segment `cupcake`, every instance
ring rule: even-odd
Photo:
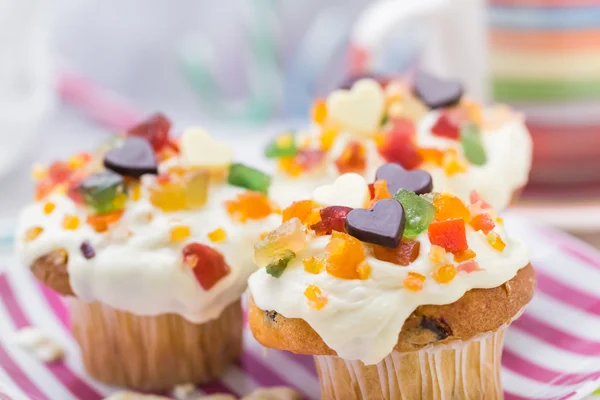
[[[104,383],[146,390],[161,390],[185,383],[200,383],[211,380],[240,355],[243,322],[240,298],[246,288],[248,276],[255,270],[252,260],[253,245],[264,231],[281,221],[276,208],[266,195],[270,177],[247,166],[232,163],[232,150],[197,128],[187,129],[178,142],[169,137],[170,123],[164,116],[157,115],[107,144],[95,153],[79,153],[65,161],[54,162],[47,168],[37,166],[34,171],[37,178],[36,200],[22,211],[18,232],[18,251],[23,262],[39,280],[70,300],[72,333],[80,346],[84,365],[91,376]]]
[[[284,207],[320,186],[328,183],[342,173],[356,172],[371,181],[377,168],[385,162],[396,163],[408,170],[425,169],[434,177],[435,191],[448,191],[468,202],[472,191],[476,191],[498,211],[506,208],[527,181],[531,164],[532,144],[522,116],[503,106],[485,108],[464,96],[462,87],[458,82],[442,80],[420,71],[412,83],[401,80],[379,82],[373,79],[360,79],[349,89],[339,89],[331,93],[326,100],[316,100],[312,112],[312,127],[305,132],[284,133],[267,146],[266,156],[277,160],[277,169],[271,190],[272,197]]]
[[[521,313],[534,294],[535,278],[525,246],[507,235],[502,222],[482,198],[466,203],[449,192],[434,193],[422,177],[426,172],[416,170],[390,175],[370,186],[356,173],[343,174],[331,185],[323,186],[314,191],[312,200],[301,200],[282,211],[284,223],[255,245],[255,261],[260,268],[249,279],[250,304],[249,321],[253,335],[263,346],[314,356],[323,399],[503,399],[500,372],[503,338],[507,328]],[[392,184],[401,187],[392,197],[386,187]]]

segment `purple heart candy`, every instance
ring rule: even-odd
[[[384,199],[377,201],[371,209],[354,209],[347,215],[345,227],[348,234],[362,241],[390,248],[396,248],[399,244],[403,234],[405,225],[405,219],[404,210],[401,204],[397,201],[393,199]]]
[[[422,71],[418,71],[416,74],[414,84],[414,89],[415,95],[423,101],[429,108],[434,109],[451,106],[457,104],[460,100],[463,94],[463,87],[459,81],[451,80],[443,80]]]
[[[129,137],[124,142],[122,146],[111,150],[105,154],[104,161],[104,166],[109,169],[121,175],[137,178],[144,174],[157,174],[157,162],[153,148],[147,140],[137,137]]]
[[[432,178],[430,174],[423,170],[407,170],[395,163],[386,163],[378,168],[375,179],[378,180],[386,180],[388,191],[393,195],[401,189],[406,189],[417,194],[421,194],[430,193],[433,188]]]

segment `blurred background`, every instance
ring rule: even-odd
[[[371,1],[367,0],[222,0],[215,2],[204,0],[78,0],[0,0],[0,219],[10,221],[20,206],[32,197],[29,167],[34,161],[50,161],[104,140],[109,133],[125,129],[146,115],[160,110],[173,120],[176,128],[200,123],[234,145],[240,159],[261,165],[259,145],[280,130],[308,124],[307,112],[313,99],[335,88],[350,75],[364,72],[403,75],[421,64],[439,74],[461,78],[474,98],[487,102],[505,102],[524,112],[535,143],[534,167],[521,203],[513,211],[558,226],[600,246],[600,0],[424,0],[409,2],[398,0]]]

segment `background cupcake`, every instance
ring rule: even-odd
[[[187,129],[178,143],[169,138],[170,121],[159,115],[138,126],[96,154],[80,153],[65,162],[55,162],[48,169],[37,167],[37,200],[23,211],[18,232],[18,250],[23,262],[39,279],[58,292],[70,296],[71,320],[74,335],[81,348],[84,363],[90,375],[106,383],[146,389],[165,389],[181,383],[199,383],[212,379],[241,353],[242,319],[240,297],[246,287],[246,280],[254,269],[251,259],[252,247],[262,232],[277,221],[276,208],[264,194],[269,184],[269,177],[241,164],[232,164],[232,152],[200,129]]]
[[[249,278],[249,288],[252,299],[249,321],[254,336],[265,346],[315,356],[323,399],[416,398],[503,398],[500,377],[500,357],[505,329],[521,312],[533,295],[535,276],[524,245],[509,238],[489,205],[479,198],[466,204],[450,193],[430,193],[430,183],[414,176],[422,171],[404,171],[375,182],[370,188],[358,174],[344,174],[331,185],[316,189],[311,200],[294,203],[283,212],[284,223],[256,245],[255,260],[261,268]],[[392,197],[386,187],[393,184],[402,187]]]

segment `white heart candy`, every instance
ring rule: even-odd
[[[223,143],[215,141],[203,128],[187,128],[182,135],[180,145],[182,158],[184,163],[189,166],[196,167],[218,168],[228,166],[233,161],[233,152],[230,147]]]
[[[332,92],[328,97],[326,103],[329,117],[333,121],[339,123],[343,129],[347,130],[353,133],[364,134],[369,134],[375,132],[380,125],[385,105],[385,98],[383,90],[379,84],[373,79],[363,79],[356,82],[353,86],[351,90],[337,90]]]
[[[340,176],[330,185],[324,185],[316,188],[313,192],[313,200],[318,203],[325,206],[345,206],[355,208],[363,208],[369,196],[368,186],[365,180],[361,175],[354,173],[347,173]]]

